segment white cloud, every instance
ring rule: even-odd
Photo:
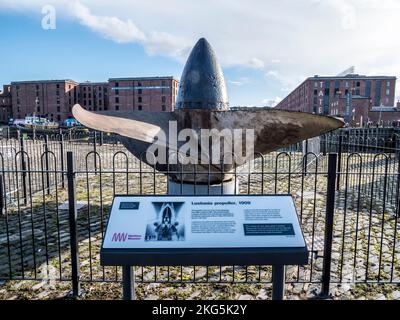
[[[282,98],[280,97],[276,97],[274,98],[268,98],[264,99],[261,101],[263,105],[270,107],[275,107],[281,100],[282,102]]]
[[[236,86],[242,86],[249,83],[250,81],[251,80],[247,77],[240,77],[239,79],[233,80],[228,80],[228,83],[232,84]]]
[[[257,69],[262,69],[265,65],[263,61],[257,58],[252,58],[248,61],[247,66],[249,67]]]
[[[140,30],[136,26],[130,19],[124,21],[114,16],[97,16],[91,13],[88,7],[84,6],[78,0],[72,4],[72,11],[74,15],[79,21],[83,25],[88,27],[94,31],[99,33],[106,38],[110,39],[118,43],[123,43],[139,41],[139,42],[145,40],[146,38],[145,34]]]
[[[182,60],[186,55],[190,48],[186,40],[166,32],[152,31],[145,33],[137,27],[131,19],[121,19],[115,16],[106,16],[93,14],[90,9],[79,1],[75,1],[71,6],[71,12],[74,17],[78,19],[81,24],[100,34],[104,37],[119,43],[124,43],[137,42],[142,44],[148,54],[153,55],[157,54],[171,56],[177,59]]]

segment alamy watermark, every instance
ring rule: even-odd
[[[44,30],[52,30],[56,29],[56,10],[54,6],[50,5],[44,5],[42,8],[41,12],[43,15],[43,17],[41,21],[41,25]]]
[[[212,164],[216,165],[225,164],[232,164],[241,165],[252,160],[254,156],[254,129],[230,129],[226,128],[221,130],[215,129],[183,129],[178,132],[176,121],[169,121],[168,134],[161,130],[157,134],[154,141],[147,150],[146,155],[147,162],[152,165],[159,164],[175,164],[179,163],[184,165],[193,164]]]

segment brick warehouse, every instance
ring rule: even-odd
[[[22,81],[17,81],[5,86],[3,91],[0,95],[0,122],[4,124],[8,122],[10,118],[19,119],[32,115],[42,116],[54,121],[60,122],[72,116],[71,110],[74,103],[80,103],[85,109],[96,111],[112,110],[119,111],[142,110],[158,112],[159,111],[173,111],[179,84],[179,81],[171,77],[138,77],[136,78],[113,78],[106,82],[87,82],[79,83],[70,79],[56,80]]]
[[[172,77],[151,77],[147,78],[115,78],[109,79],[109,98],[111,110],[116,110],[127,111],[131,110],[160,111],[173,111],[174,106],[178,90],[179,82]]]
[[[7,123],[9,118],[12,117],[12,113],[11,92],[11,86],[9,85],[4,85],[2,91],[0,91],[0,123]]]
[[[400,120],[400,103],[395,104],[395,95],[396,77],[392,76],[368,76],[355,74],[351,73],[346,75],[338,76],[319,76],[309,77],[275,107],[279,109],[298,111],[342,117],[352,126],[359,126],[378,123],[385,124],[391,124]]]

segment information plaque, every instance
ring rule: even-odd
[[[112,206],[101,250],[101,265],[181,265],[268,264],[307,264],[308,252],[291,195],[233,195],[211,196],[147,196],[115,196]]]

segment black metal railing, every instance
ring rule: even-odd
[[[110,136],[108,141],[100,139],[100,134],[91,135],[74,137],[63,134],[32,139],[0,139],[0,207],[0,279],[27,279],[31,280],[52,279],[72,282],[74,294],[78,294],[81,281],[121,282],[121,268],[99,266],[99,253],[112,199],[115,194],[166,194],[168,188],[166,172],[157,171],[135,158]],[[339,282],[400,283],[400,251],[398,227],[400,178],[400,164],[397,149],[371,145],[354,148],[339,130],[321,138],[321,152],[308,152],[311,144],[275,152],[257,159],[252,164],[231,173],[237,183],[236,194],[269,194],[292,193],[310,253],[310,265],[287,267],[286,281],[296,283],[320,283],[322,294],[329,294],[329,284]],[[159,267],[138,267],[135,273],[137,282],[244,283],[271,283],[271,266]]]

